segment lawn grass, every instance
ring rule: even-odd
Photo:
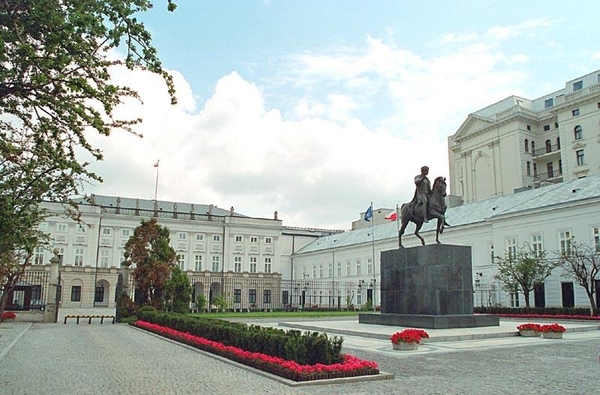
[[[279,311],[263,312],[265,311],[257,311],[255,312],[226,312],[196,313],[190,314],[191,316],[207,318],[223,319],[232,318],[314,318],[355,317],[358,315],[359,311],[297,311],[293,312]]]

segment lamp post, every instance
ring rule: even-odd
[[[481,277],[483,277],[483,273],[481,272],[476,272],[475,287],[477,289],[479,289],[480,293],[480,303],[482,307],[484,306],[483,299],[483,290],[481,286]]]

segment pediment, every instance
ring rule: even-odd
[[[459,128],[457,132],[452,136],[453,140],[458,140],[466,138],[471,135],[493,124],[493,121],[486,118],[471,113]]]

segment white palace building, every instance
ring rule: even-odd
[[[195,295],[203,294],[209,299],[222,294],[232,309],[339,308],[364,306],[369,299],[375,307],[379,302],[379,252],[398,248],[398,223],[382,219],[391,209],[374,210],[373,225],[356,220],[349,232],[283,226],[276,213],[272,218],[254,218],[209,205],[167,202],[93,195],[82,201],[83,220],[89,225],[83,229],[62,215],[61,205],[47,205],[55,214],[44,225],[60,252],[61,263],[62,307],[114,306],[116,283],[124,245],[142,219],[155,218],[171,231],[171,244],[178,254],[178,264],[189,276]],[[562,253],[572,238],[600,250],[600,70],[567,82],[563,89],[533,100],[512,96],[469,115],[448,143],[450,196],[446,218],[451,225],[440,238],[444,244],[469,245],[472,249],[475,306],[524,306],[523,294],[504,292],[494,278],[495,268],[493,257],[513,251],[527,243],[547,252],[552,259]],[[590,307],[584,289],[557,269],[536,291],[532,300],[539,307]],[[48,271],[51,253],[40,247],[30,271]],[[33,289],[32,301],[46,299],[43,285],[36,285],[33,277],[28,277]],[[420,231],[428,244],[435,243],[434,220]],[[418,244],[410,224],[402,243],[409,248]]]

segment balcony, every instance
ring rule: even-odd
[[[553,156],[560,153],[561,148],[560,145],[550,145],[550,144],[540,148],[536,148],[532,153],[533,158],[537,159],[542,157],[546,158],[547,157]]]
[[[551,173],[539,173],[534,176],[534,187],[537,188],[546,184],[550,183],[554,184],[563,182],[563,175],[561,171],[555,171]]]

